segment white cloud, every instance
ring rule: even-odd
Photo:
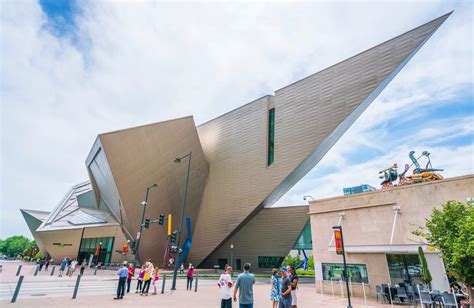
[[[84,161],[97,133],[193,114],[199,124],[305,76],[335,63],[451,10],[452,5],[439,2],[397,3],[393,2],[299,3],[255,4],[129,2],[96,1],[83,3],[84,14],[76,19],[78,43],[73,44],[68,37],[57,38],[44,27],[47,19],[35,1],[1,1],[1,16],[2,183],[1,189],[2,227],[0,236],[27,231],[17,208],[51,209],[69,186],[87,178]],[[383,129],[373,132],[374,127],[431,105],[446,103],[446,98],[457,97],[459,91],[472,85],[472,46],[468,43],[472,38],[472,5],[460,4],[447,22],[387,89],[388,94],[380,97],[369,109],[343,139],[347,146],[338,144],[322,162],[321,166],[339,163],[347,167],[349,163],[347,145],[351,148],[366,147],[376,149],[383,145],[383,140],[374,136],[391,134]],[[334,189],[339,185],[337,175],[332,175],[325,185]],[[309,190],[316,190],[315,182],[305,179],[301,184]]]

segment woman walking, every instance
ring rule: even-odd
[[[145,273],[145,266],[143,265],[140,270],[139,275],[137,281],[137,286],[135,294],[141,292],[142,284],[143,286],[143,281]]]
[[[271,281],[271,291],[270,298],[272,302],[272,308],[278,308],[279,304],[280,294],[280,282],[277,276],[278,274],[278,269],[274,268],[273,268],[272,272]]]
[[[292,266],[290,266],[290,270],[291,276],[290,275],[291,287],[291,307],[293,308],[297,308],[297,288],[299,280],[299,278],[296,273],[295,268]]]
[[[194,274],[194,268],[190,262],[189,267],[187,273],[187,290],[192,290],[192,286]]]

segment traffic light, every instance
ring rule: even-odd
[[[172,231],[172,214],[169,214],[168,217],[168,233],[167,231],[168,236],[170,236],[172,232],[171,229]]]
[[[159,223],[158,221],[159,225],[163,225],[164,223],[165,216],[163,213],[159,215]]]
[[[150,225],[151,220],[148,218],[146,220],[145,218],[144,226],[147,230],[148,229]]]
[[[171,243],[175,243],[176,241],[176,236],[177,232],[176,230],[170,235],[170,239]]]

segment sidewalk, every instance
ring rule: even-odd
[[[59,297],[28,299],[23,299],[19,298],[17,302],[13,304],[7,301],[0,302],[2,307],[62,307],[70,305],[76,307],[89,307],[93,306],[102,307],[123,307],[152,306],[182,308],[200,308],[219,307],[220,303],[219,291],[217,287],[209,285],[199,287],[198,292],[191,291],[187,291],[181,288],[173,292],[167,290],[164,294],[150,295],[146,297],[131,293],[126,295],[123,300],[113,300],[114,294],[106,295],[85,295],[81,296],[80,291],[77,299],[73,300],[69,297]],[[317,294],[313,285],[303,285],[298,291],[298,308],[333,307],[347,307],[347,300],[329,295],[325,295]],[[269,307],[271,304],[269,300],[269,285],[260,283],[255,285],[254,289],[255,307]],[[354,298],[352,302],[353,307],[389,307],[389,305],[384,305],[378,304],[373,300],[368,300],[368,306],[365,306],[363,298]],[[238,307],[235,303],[233,307]]]

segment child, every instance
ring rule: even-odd
[[[137,285],[136,292],[134,293],[138,293],[142,291],[141,290],[145,273],[145,265],[143,265],[140,270],[139,275],[137,281]]]
[[[157,289],[156,282],[158,281],[159,277],[159,270],[158,266],[156,266],[154,271],[153,276],[152,284],[154,289],[154,292],[151,294],[156,295],[157,293]]]

